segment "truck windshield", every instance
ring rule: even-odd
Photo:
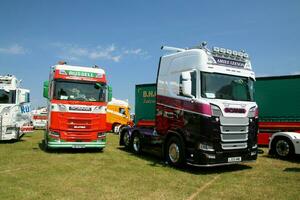
[[[3,89],[0,89],[0,103],[3,104],[14,104],[15,102],[16,91],[15,90],[11,90],[7,91]]]
[[[221,99],[241,101],[253,101],[253,80],[249,78],[223,74],[211,73],[202,72],[201,75],[201,96],[205,98],[217,99]]]
[[[57,80],[56,82],[55,80],[54,93],[53,98],[59,100],[66,100],[94,102],[102,102],[106,101],[106,84],[101,83],[89,82],[66,81],[64,81],[66,80]]]

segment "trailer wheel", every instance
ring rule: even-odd
[[[166,152],[166,158],[168,163],[173,166],[177,167],[181,167],[184,164],[185,160],[185,155],[183,146],[183,142],[177,137],[173,136],[168,140],[167,144],[165,154]]]
[[[272,150],[275,154],[277,157],[282,158],[286,158],[291,157],[294,153],[294,147],[292,143],[288,138],[284,137],[277,137],[279,138],[275,138],[275,139],[272,143]]]
[[[133,153],[140,154],[142,149],[142,148],[140,136],[138,133],[134,133],[132,139],[132,144],[131,142],[132,146],[132,150],[135,152]]]

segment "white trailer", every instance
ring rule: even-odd
[[[26,132],[30,132],[34,129],[31,125],[31,113],[30,96],[30,92],[28,89],[24,89],[20,88],[20,81],[15,76],[11,75],[7,75],[5,76],[0,76],[0,140],[19,140]]]

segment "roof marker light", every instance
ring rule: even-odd
[[[220,48],[220,52],[223,53],[227,52],[226,51],[226,49],[222,48]]]
[[[220,51],[219,47],[213,47],[213,51],[215,52],[219,52]]]
[[[238,56],[237,54],[238,57],[243,57],[243,53],[242,52],[238,52]]]
[[[232,50],[228,49],[226,50],[226,54],[232,55],[230,54],[232,54]]]

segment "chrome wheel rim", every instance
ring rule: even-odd
[[[123,139],[125,146],[129,146],[129,136],[128,132],[125,132],[123,138]]]
[[[140,141],[138,136],[135,136],[133,140],[133,147],[136,152],[138,152],[140,148]]]
[[[117,130],[118,126],[115,126],[113,132],[116,133],[117,133]]]
[[[169,157],[172,162],[175,163],[179,161],[180,153],[178,145],[176,143],[172,143],[169,147]]]
[[[290,148],[288,142],[284,140],[279,140],[276,144],[276,151],[280,157],[281,156],[284,157],[288,155],[289,154]]]

